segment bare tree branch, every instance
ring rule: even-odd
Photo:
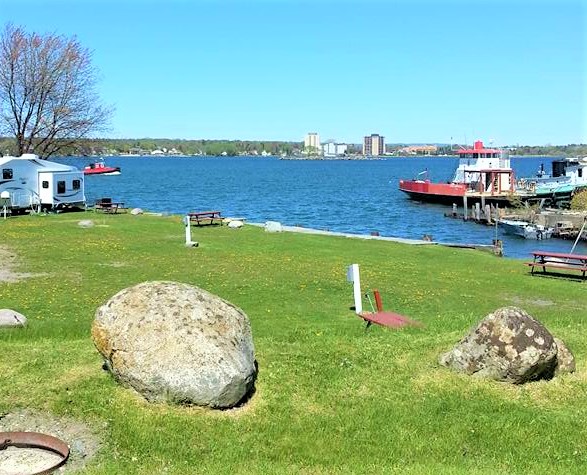
[[[0,135],[10,135],[15,137],[17,154],[34,153],[45,159],[66,147],[71,146],[94,134],[105,130],[114,109],[102,105],[96,90],[97,72],[91,62],[91,52],[81,46],[75,37],[69,38],[53,34],[29,33],[8,23],[0,35]]]

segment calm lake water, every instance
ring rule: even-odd
[[[128,207],[139,207],[150,211],[181,215],[191,211],[214,209],[221,210],[224,216],[245,217],[250,222],[278,221],[286,225],[294,225],[334,231],[367,234],[376,231],[385,236],[420,239],[426,234],[431,235],[436,242],[490,244],[496,235],[496,228],[444,217],[450,207],[413,202],[397,189],[399,178],[412,178],[427,168],[433,181],[450,181],[459,159],[450,157],[400,158],[358,161],[327,161],[281,160],[275,158],[229,157],[220,158],[210,157],[108,157],[106,165],[121,166],[122,174],[118,176],[87,176],[85,186],[88,204],[104,196],[123,202]],[[531,251],[537,248],[569,252],[574,242],[554,239],[539,242],[503,235],[499,229],[497,236],[504,241],[504,250],[507,257],[528,258]],[[551,159],[542,157],[512,158],[512,165],[518,177],[533,176],[543,162],[548,171]],[[69,158],[54,160],[82,167],[91,161],[86,158]],[[575,252],[587,254],[587,245],[580,243]]]

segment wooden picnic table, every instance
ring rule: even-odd
[[[545,251],[532,251],[533,261],[525,263],[527,265],[531,267],[531,272],[533,275],[535,267],[542,268],[543,273],[547,273],[546,268],[557,270],[571,270],[581,272],[583,280],[585,278],[587,270],[587,255],[573,254]]]
[[[215,211],[206,211],[192,212],[188,213],[190,223],[194,224],[198,226],[207,225],[217,224],[222,225],[223,219],[221,215],[221,211],[213,210]]]
[[[109,198],[103,198],[96,201],[93,209],[106,213],[117,214],[119,209],[124,209],[124,202],[114,202]]]

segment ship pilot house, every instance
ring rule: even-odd
[[[502,150],[489,148],[484,148],[483,141],[475,141],[473,149],[464,149],[459,151],[459,165],[454,175],[453,183],[461,183],[466,184],[469,191],[492,195],[507,192],[513,192],[515,182],[510,164],[510,159]]]

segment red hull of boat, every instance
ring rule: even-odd
[[[400,180],[399,190],[407,194],[412,199],[418,201],[450,205],[454,203],[461,205],[464,196],[467,196],[468,202],[470,204],[481,201],[481,194],[468,192],[467,185],[463,184],[447,183],[433,183],[427,180]],[[489,194],[482,196],[486,203],[502,203],[510,201],[511,196],[507,193],[493,195]]]
[[[90,168],[88,167],[84,168],[84,175],[89,175],[110,174],[119,174],[120,172],[120,168],[118,167],[113,167],[101,166],[103,167]]]
[[[404,192],[409,193],[455,197],[462,197],[465,195],[467,188],[465,184],[443,183],[433,183],[428,180],[423,181],[421,180],[400,180],[400,190]]]

